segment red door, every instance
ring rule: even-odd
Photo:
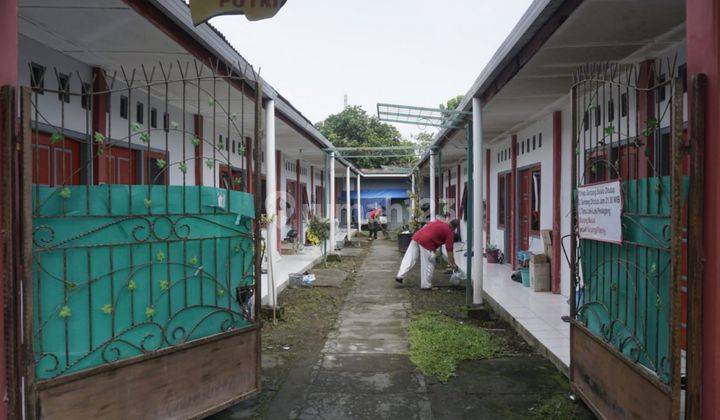
[[[135,151],[125,148],[113,147],[110,151],[110,176],[109,183],[111,184],[130,185],[137,184],[135,155]]]
[[[530,222],[531,206],[531,197],[532,179],[530,170],[525,170],[520,173],[520,246],[521,250],[528,250],[529,248]]]
[[[38,133],[33,142],[33,184],[48,186],[71,185],[78,185],[81,183],[80,142],[66,138],[58,142],[53,143],[49,134],[45,133]]]
[[[219,187],[225,189],[229,189],[237,191],[241,191],[243,187],[243,183],[242,181],[244,172],[241,170],[231,169],[226,165],[220,165],[219,173],[220,177],[220,183]]]
[[[324,217],[324,188],[321,186],[316,186],[315,201],[314,205],[316,209],[316,214],[320,217]]]

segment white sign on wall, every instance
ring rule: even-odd
[[[580,238],[613,243],[622,243],[622,222],[621,222],[623,207],[622,193],[620,181],[614,181],[578,187],[578,226]]]

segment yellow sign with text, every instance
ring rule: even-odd
[[[193,22],[196,26],[216,16],[236,14],[244,14],[248,20],[253,21],[261,20],[270,18],[276,15],[280,9],[284,6],[287,0],[190,0],[190,5]]]

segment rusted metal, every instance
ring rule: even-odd
[[[670,85],[672,94],[671,135],[671,203],[672,207],[671,216],[671,260],[672,270],[670,292],[671,290],[671,344],[672,372],[670,384],[672,391],[672,403],[671,414],[672,418],[679,418],[680,408],[681,356],[680,352],[681,348],[681,278],[683,274],[682,259],[682,245],[684,234],[682,215],[685,201],[682,192],[682,180],[684,173],[683,163],[687,154],[683,144],[683,91],[682,80],[675,78]]]
[[[261,168],[261,156],[260,152],[261,146],[260,139],[265,135],[263,120],[263,81],[256,72],[255,80],[256,84],[255,93],[254,136],[253,158],[256,170],[253,173],[254,191],[258,192],[261,191],[261,180],[260,176]],[[260,326],[262,322],[261,317],[261,298],[262,260],[263,256],[261,251],[262,247],[261,227],[258,219],[262,213],[262,206],[264,204],[257,193],[253,195],[254,199],[254,205],[256,218],[253,223],[254,242],[255,248],[254,260],[255,288],[256,303],[254,306],[254,318]],[[258,334],[256,341],[256,387],[259,392],[261,389],[261,365],[260,361],[261,349],[261,334]],[[272,251],[266,250],[270,256]]]
[[[572,321],[570,342],[573,349],[572,382],[572,390],[579,394],[591,409],[599,418],[618,419],[670,419],[669,415],[671,403],[669,396],[670,390],[668,386],[660,382],[645,369],[630,361],[616,350],[579,323]]]
[[[578,163],[577,164],[578,154],[578,125],[577,120],[578,99],[577,86],[573,86],[571,93],[572,128],[571,141],[571,203],[570,226],[570,318],[575,320],[576,314],[576,294],[579,286],[577,280],[578,276],[577,257],[577,215],[575,211],[577,204],[576,196]],[[575,382],[573,358],[574,352],[573,340],[570,340],[570,358],[569,375],[571,384]],[[571,324],[571,330],[574,328]]]
[[[687,282],[688,294],[686,371],[687,385],[685,396],[685,418],[691,420],[700,419],[702,415],[702,367],[703,349],[702,345],[703,303],[702,295],[705,257],[703,247],[704,225],[704,159],[706,126],[707,76],[703,74],[693,75],[691,86],[691,103],[689,115],[690,125],[690,173],[691,179],[688,202],[688,277]]]
[[[21,337],[19,337],[18,276],[22,268],[17,266],[16,246],[13,242],[16,231],[17,220],[15,216],[18,202],[15,195],[17,190],[14,186],[17,153],[16,148],[16,131],[15,88],[11,86],[3,86],[0,90],[0,126],[2,142],[0,152],[0,158],[5,163],[2,167],[2,216],[4,273],[3,271],[5,351],[7,375],[6,379],[8,412],[8,418],[17,418],[21,410],[20,386],[22,373],[20,371],[22,350],[20,347]]]
[[[16,185],[19,191],[20,245],[20,258],[22,269],[22,298],[23,306],[22,323],[23,339],[22,348],[24,369],[23,370],[25,387],[24,393],[26,416],[31,419],[37,417],[37,394],[35,388],[35,378],[34,329],[33,268],[33,224],[32,217],[33,213],[32,194],[32,150],[31,137],[32,133],[30,124],[31,114],[31,89],[27,87],[21,87],[21,137],[18,145],[19,175]]]

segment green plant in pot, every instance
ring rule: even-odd
[[[321,243],[329,238],[330,228],[330,224],[329,220],[319,218],[313,215],[309,220],[307,235],[308,240],[311,244],[316,245]]]
[[[486,253],[485,253],[487,260],[487,262],[493,264],[497,264],[499,261],[499,251],[498,246],[492,243],[488,243],[486,246]]]

